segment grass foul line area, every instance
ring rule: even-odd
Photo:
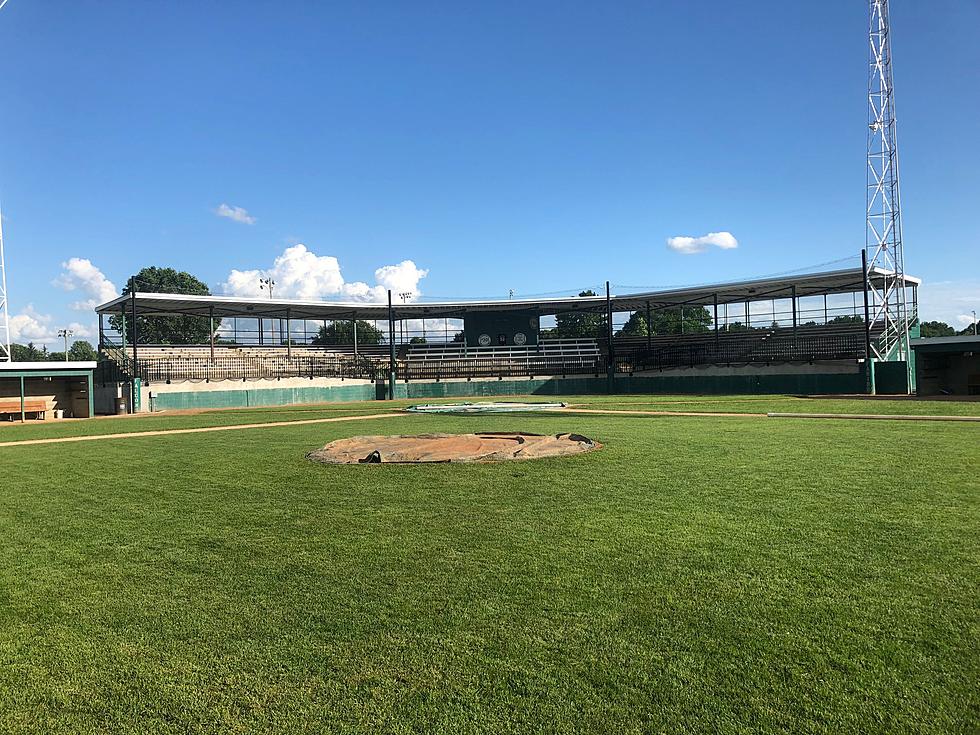
[[[404,413],[382,413],[375,414],[299,420],[190,428],[129,432],[124,432],[113,434],[89,435],[0,442],[0,447],[77,442],[165,435],[188,434],[235,430],[290,426],[386,418],[401,417],[409,415]]]

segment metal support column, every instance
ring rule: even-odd
[[[795,284],[791,286],[792,292],[792,319],[794,342],[794,350],[798,348],[797,341],[798,343],[798,327],[797,304],[797,288]]]
[[[88,406],[88,418],[94,418],[94,394],[93,375],[92,371],[87,371],[86,375]]]
[[[606,280],[606,299],[607,321],[607,375],[610,393],[614,393],[615,359],[613,333],[613,316],[611,300],[610,283]]]
[[[745,325],[746,329],[751,328],[750,307],[750,302],[746,300],[745,305]]]
[[[393,400],[395,396],[396,372],[396,368],[395,345],[394,341],[395,337],[395,331],[392,301],[392,292],[388,289],[388,310],[389,332],[389,387],[388,396],[389,400]]]
[[[23,375],[21,375],[19,380],[20,392],[20,413],[22,422],[26,422],[25,403],[25,379]]]
[[[127,341],[127,330],[125,306],[124,303],[121,307],[121,346],[125,357]]]
[[[101,313],[99,313],[98,318],[99,319],[98,328],[99,339],[98,346],[98,351],[101,353],[104,349],[104,344],[105,340],[104,335],[104,315]]]
[[[719,336],[718,313],[718,297],[716,292],[713,296],[713,317],[714,333],[715,347],[717,351],[719,344]]]
[[[136,300],[135,277],[131,277],[130,281],[131,285],[131,308],[133,333],[132,342],[133,352],[134,374],[137,368],[138,352],[138,328]]]
[[[214,314],[214,309],[213,305],[209,307],[209,318],[210,330],[209,334],[210,348],[210,359],[212,366],[215,360],[215,337]]]
[[[356,317],[352,319],[353,348],[354,359],[356,364],[358,357],[358,348],[357,325],[357,321]]]
[[[292,355],[291,350],[291,311],[288,307],[286,310],[286,318],[285,322],[286,328],[286,333],[285,338],[287,349],[287,359],[291,359]],[[281,328],[281,321],[280,326]]]
[[[647,338],[647,349],[649,352],[652,348],[652,328],[651,307],[649,299],[646,303],[646,316]]]
[[[871,327],[869,297],[869,283],[867,265],[867,251],[862,249],[863,291],[864,312],[865,320],[865,364],[867,387],[870,394],[874,395],[876,391],[875,385],[874,364],[874,360],[871,347]]]
[[[262,317],[258,317],[258,342],[259,346],[264,346],[263,321],[264,321]]]

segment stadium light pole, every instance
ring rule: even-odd
[[[68,351],[69,351],[68,342],[69,337],[73,336],[74,332],[70,329],[66,328],[58,331],[58,336],[63,338],[64,340],[65,349],[64,353],[65,357],[65,362],[69,362]]]

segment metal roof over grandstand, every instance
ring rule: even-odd
[[[97,307],[98,314],[113,314],[129,308],[134,299],[138,314],[145,316],[184,315],[221,317],[282,318],[320,320],[360,319],[381,320],[389,318],[388,303],[365,302],[315,301],[250,297],[168,294],[136,292],[135,299],[130,295],[120,296]],[[614,294],[611,298],[613,310],[618,312],[665,308],[686,305],[710,306],[716,302],[720,305],[791,297],[794,291],[797,297],[828,295],[863,291],[863,271],[858,267],[838,270],[628,294]],[[546,298],[397,303],[391,307],[395,320],[453,317],[479,311],[530,310],[545,315],[576,311],[600,311],[606,308],[605,295],[588,297],[571,296]],[[873,269],[871,279],[883,278],[891,273],[881,269]],[[921,279],[905,275],[906,286],[919,286]]]

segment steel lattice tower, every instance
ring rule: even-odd
[[[873,357],[879,360],[897,359],[909,361],[909,324],[906,300],[899,183],[899,168],[888,0],[870,0],[868,101],[869,107],[867,159],[867,201],[866,250],[872,323],[883,326],[883,334],[872,346]],[[883,277],[877,274],[881,270],[888,274]]]
[[[11,362],[10,336],[5,266],[3,240],[2,212],[0,212],[0,362]]]

